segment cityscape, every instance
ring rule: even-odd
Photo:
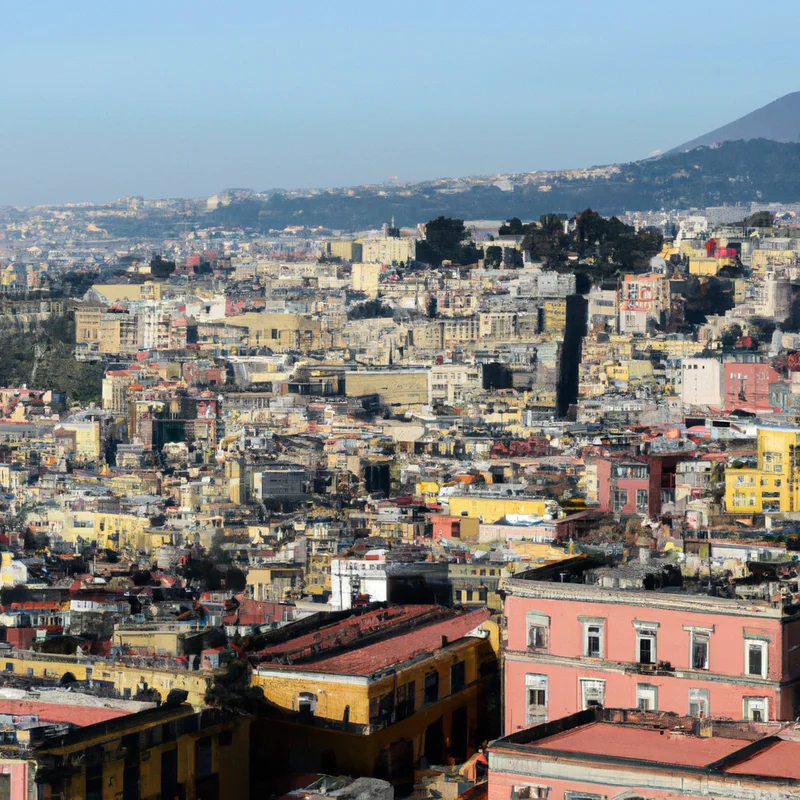
[[[323,186],[298,171],[297,188],[269,188],[254,165],[253,185],[180,196],[198,170],[174,173],[175,193],[110,195],[89,167],[70,202],[28,202],[54,195],[72,171],[17,181],[36,162],[9,156],[0,215],[0,800],[278,800],[789,800],[800,793],[800,93],[777,91],[760,82],[760,102],[707,126],[699,115],[668,130],[687,143],[591,165],[581,150],[572,168],[519,157],[519,170],[420,178],[394,175],[379,181]],[[157,81],[140,63],[136,86],[157,92]],[[279,123],[300,138],[300,124],[282,107]],[[164,76],[180,73],[179,55],[165,53]],[[184,127],[187,151],[205,134]],[[102,179],[140,186],[114,170]],[[344,3],[336,27],[356,18]],[[110,73],[134,81],[120,63]]]

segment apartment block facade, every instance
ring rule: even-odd
[[[587,560],[578,559],[532,570],[506,582],[505,728],[506,734],[597,706],[627,708],[759,721],[796,719],[800,702],[800,615],[795,607],[764,599],[709,596],[674,584],[648,590],[642,587],[657,584],[664,577],[645,569],[609,568],[594,576],[582,569]],[[638,588],[614,588],[625,583],[632,574]]]

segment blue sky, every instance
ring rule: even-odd
[[[636,159],[693,138],[800,87],[800,51],[769,36],[753,36],[753,25],[793,30],[800,21],[800,2],[775,0],[760,22],[751,2],[628,2],[624,0],[552,2],[351,2],[195,1],[117,2],[0,0],[0,205],[100,201],[128,195],[166,197],[207,195],[227,187],[271,188],[345,185],[380,181],[396,174],[400,180],[580,166]]]

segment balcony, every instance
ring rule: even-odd
[[[661,661],[655,664],[641,663],[630,663],[625,665],[624,669],[626,673],[633,674],[638,674],[658,676],[671,676],[675,675],[675,668],[667,661]]]

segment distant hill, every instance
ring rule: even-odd
[[[629,210],[675,209],[759,201],[800,202],[800,145],[755,139],[748,141],[732,141],[715,148],[703,147],[686,152],[676,152],[637,162],[592,169],[518,174],[503,177],[512,187],[510,191],[500,190],[493,179],[458,179],[390,187],[380,186],[304,193],[300,196],[275,193],[268,197],[261,195],[233,202],[203,216],[202,225],[251,228],[264,231],[298,224],[348,230],[361,230],[380,226],[394,217],[397,225],[411,225],[443,215],[465,219],[506,219],[515,216],[525,220],[536,219],[543,213],[562,212],[572,215],[588,207],[607,216]]]
[[[725,142],[742,140],[763,139],[785,143],[800,143],[800,92],[794,92],[786,95],[730,123],[681,145],[668,152],[684,152],[702,146],[709,146]]]

